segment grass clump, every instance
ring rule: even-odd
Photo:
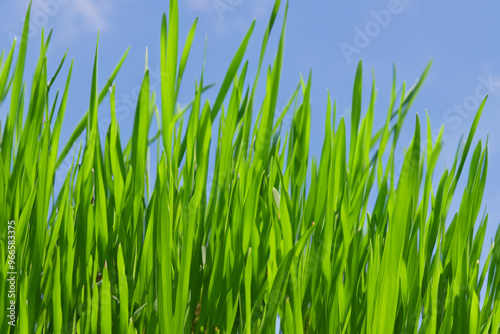
[[[282,68],[285,23],[282,28],[275,61],[266,72],[266,92],[261,106],[256,106],[256,88],[271,31],[282,5],[276,1],[263,41],[256,78],[248,78],[245,52],[255,24],[250,28],[227,71],[213,104],[201,98],[207,87],[201,74],[188,109],[187,127],[174,125],[183,122],[183,111],[176,108],[180,86],[196,28],[195,22],[182,49],[178,40],[178,3],[171,0],[168,19],[164,16],[161,28],[161,98],[157,101],[146,69],[137,105],[132,135],[123,146],[115,111],[114,81],[126,55],[122,58],[104,88],[97,88],[97,49],[88,111],[64,146],[59,142],[72,73],[70,64],[65,90],[51,99],[52,85],[65,60],[52,78],[47,71],[46,54],[50,39],[42,35],[41,50],[29,93],[23,80],[29,29],[29,10],[22,39],[0,58],[0,104],[11,94],[7,121],[1,126],[0,163],[1,276],[0,308],[6,311],[10,302],[8,278],[12,270],[18,273],[15,297],[16,327],[10,326],[7,316],[0,317],[0,333],[274,333],[278,318],[282,333],[498,333],[500,322],[500,252],[492,245],[484,267],[478,266],[489,216],[480,213],[488,162],[487,144],[472,142],[485,101],[479,109],[464,145],[459,145],[453,165],[440,176],[438,189],[433,188],[433,175],[442,145],[442,130],[433,142],[429,118],[423,132],[419,116],[401,170],[395,168],[395,149],[405,119],[430,67],[426,68],[416,85],[397,94],[395,78],[384,126],[375,130],[375,81],[367,111],[362,113],[362,65],[358,66],[354,84],[350,132],[343,118],[337,119],[335,104],[328,95],[323,148],[320,159],[309,159],[311,76],[299,83],[282,114],[275,116]],[[98,108],[109,93],[112,121],[103,139],[98,128]],[[59,192],[54,190],[55,172],[74,147],[73,163]],[[15,270],[9,257],[7,222],[15,221]],[[210,141],[217,143],[213,185],[207,188]],[[152,175],[146,163],[148,152],[158,151],[157,175]],[[451,201],[457,190],[462,191],[459,211],[449,215]],[[291,129],[285,136],[280,135],[285,114],[292,114]],[[162,128],[155,138],[147,137],[155,118]],[[456,189],[460,176],[467,179],[466,189]],[[86,143],[79,147],[74,145],[84,134]],[[154,188],[148,189],[146,180],[155,179]],[[370,196],[376,204],[368,206]]]

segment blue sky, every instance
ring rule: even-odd
[[[392,77],[392,64],[396,63],[398,86],[404,81],[413,84],[429,61],[434,61],[430,74],[410,113],[418,113],[423,121],[427,109],[434,129],[445,126],[443,158],[438,164],[438,172],[451,166],[460,135],[468,132],[480,100],[488,93],[489,98],[475,138],[485,141],[489,133],[489,174],[483,202],[490,214],[485,247],[486,252],[500,221],[500,195],[498,191],[500,162],[500,39],[499,0],[471,1],[449,1],[383,0],[360,2],[334,1],[297,1],[291,0],[285,46],[284,66],[278,109],[282,109],[296,86],[301,73],[305,76],[313,70],[311,153],[319,158],[323,138],[327,88],[338,105],[338,112],[348,117],[355,71],[358,60],[363,59],[365,98],[367,102],[372,77],[371,70],[375,70],[378,93],[376,107],[378,125],[385,119]],[[159,44],[161,15],[168,10],[168,1],[94,0],[33,0],[32,33],[27,74],[32,71],[36,57],[41,27],[54,28],[49,56],[49,71],[54,73],[60,59],[68,48],[68,57],[75,60],[72,82],[62,139],[66,140],[87,109],[90,92],[91,73],[97,33],[100,29],[99,82],[101,88],[128,45],[133,47],[116,81],[117,101],[121,111],[118,115],[123,139],[131,133],[135,101],[144,71],[145,48],[149,47],[149,67],[152,72],[152,88],[159,91],[159,83],[154,74],[159,64]],[[257,25],[247,53],[250,64],[250,71],[254,71],[262,37],[274,1],[268,0],[181,0],[180,5],[181,41],[185,38],[194,18],[200,19],[179,102],[188,103],[193,94],[194,82],[201,72],[205,41],[207,37],[206,82],[221,82],[227,67],[253,19],[257,19]],[[0,0],[0,49],[8,48],[14,36],[20,36],[28,0]],[[399,164],[402,164],[402,149],[410,143],[415,118],[410,114],[401,139]],[[100,112],[100,123],[104,134],[109,112],[106,99]],[[278,28],[272,36],[267,59],[268,64],[272,61],[276,47]],[[6,103],[0,109],[0,119],[4,122],[6,115]],[[62,75],[55,85],[63,88],[64,80]],[[458,198],[463,191],[463,182],[456,192]],[[62,72],[67,73],[68,62]]]

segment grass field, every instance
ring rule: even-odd
[[[282,113],[276,115],[278,95],[291,94],[280,90],[288,5],[276,0],[262,43],[257,76],[250,78],[245,53],[254,28],[253,23],[228,67],[224,81],[214,87],[206,84],[201,73],[186,109],[178,108],[178,96],[196,28],[196,21],[183,44],[179,40],[178,0],[170,0],[169,11],[161,23],[161,92],[151,92],[147,63],[135,113],[132,137],[121,138],[115,111],[115,79],[127,54],[121,59],[104,87],[97,87],[98,46],[96,52],[88,111],[66,143],[60,142],[74,65],[64,58],[56,73],[48,73],[46,54],[51,37],[42,33],[39,59],[34,73],[25,73],[29,23],[29,10],[22,39],[0,55],[0,103],[10,101],[6,123],[0,125],[0,260],[0,315],[0,333],[274,333],[277,320],[282,333],[499,333],[500,323],[500,250],[492,244],[484,266],[479,265],[488,218],[482,204],[488,164],[488,140],[473,140],[485,101],[481,105],[464,140],[458,146],[454,162],[442,175],[433,175],[441,151],[443,127],[434,141],[429,118],[409,111],[430,68],[430,63],[414,87],[396,87],[395,72],[388,111],[376,111],[376,88],[373,80],[369,106],[361,106],[363,71],[361,62],[355,75],[349,124],[337,113],[335,101],[328,95],[322,154],[317,159],[309,156],[312,75],[299,81]],[[271,32],[281,34],[273,64],[267,68],[263,61]],[[98,129],[99,107],[109,97],[112,119],[108,129]],[[417,118],[411,143],[398,143],[406,117]],[[54,188],[56,171],[69,156],[73,162],[59,191]],[[401,169],[395,167],[396,143],[407,147]],[[265,96],[258,97],[255,91],[261,75],[266,79]],[[66,75],[66,86],[55,94],[54,79]],[[151,173],[147,155],[157,155],[156,173]],[[214,102],[202,97],[208,88],[218,90]],[[460,198],[459,212],[449,212],[453,196]],[[284,117],[291,117],[290,131],[281,134]],[[216,154],[214,173],[209,175],[209,154]],[[382,128],[374,128],[374,117],[386,119]],[[162,129],[155,137],[149,135],[152,124]],[[284,15],[284,26],[275,27],[277,15]],[[23,80],[32,76],[31,92]],[[216,152],[210,153],[210,142],[217,142]],[[459,178],[465,179],[465,188],[459,188]]]

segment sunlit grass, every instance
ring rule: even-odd
[[[349,125],[337,115],[335,102],[328,96],[322,153],[318,159],[310,159],[309,142],[311,135],[311,76],[299,82],[282,114],[276,115],[278,95],[291,93],[280,90],[287,9],[276,2],[263,39],[256,78],[248,78],[245,53],[254,28],[253,23],[235,55],[213,101],[201,97],[208,88],[201,73],[185,115],[177,106],[179,91],[196,29],[195,21],[182,48],[178,42],[178,3],[171,0],[168,17],[161,24],[161,92],[151,92],[149,72],[146,68],[135,113],[133,133],[123,146],[115,111],[115,79],[127,54],[122,58],[104,87],[97,87],[97,47],[88,110],[66,144],[60,142],[73,64],[68,69],[64,58],[55,75],[48,74],[46,54],[50,39],[44,36],[29,92],[23,80],[29,29],[27,18],[22,39],[0,57],[0,103],[11,97],[7,121],[1,125],[0,184],[0,257],[5,265],[0,267],[0,307],[2,315],[10,303],[6,279],[9,275],[7,222],[15,220],[17,289],[16,294],[16,327],[10,326],[7,316],[0,317],[0,333],[274,333],[277,319],[283,333],[498,333],[500,324],[500,252],[492,244],[484,268],[479,265],[488,217],[481,209],[488,164],[487,142],[473,140],[485,101],[479,109],[464,143],[459,145],[453,165],[440,176],[433,175],[441,151],[443,128],[434,141],[429,119],[416,116],[415,129],[401,168],[395,169],[396,144],[412,104],[430,68],[430,63],[414,87],[396,89],[395,72],[388,112],[375,111],[376,89],[373,81],[369,106],[362,108],[362,65],[357,66]],[[269,38],[280,9],[285,15],[274,64],[265,68],[266,94],[257,100],[256,91]],[[111,105],[111,123],[108,129],[98,129],[99,106],[109,94]],[[56,171],[68,157],[73,161],[60,190],[54,189]],[[54,78],[67,71],[66,87],[52,98]],[[214,175],[209,175],[210,141],[217,142]],[[159,152],[156,175],[151,175],[146,156]],[[461,200],[458,212],[450,212],[451,200],[458,191]],[[159,136],[148,138],[152,124],[161,126]],[[375,115],[386,118],[383,128],[374,128]],[[290,130],[282,135],[283,119],[291,117]],[[457,186],[460,176],[467,181],[465,190]],[[440,179],[437,189],[433,188],[433,177]],[[149,180],[155,185],[146,191]],[[186,120],[187,126],[175,126]]]

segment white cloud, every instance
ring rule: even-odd
[[[109,29],[110,24],[107,20],[106,16],[112,12],[112,7],[109,1],[103,1],[95,2],[91,0],[73,0],[72,14],[75,16],[81,16],[85,22],[89,29],[93,29],[98,28],[102,30]]]
[[[44,0],[47,1],[61,1],[60,22],[65,31],[59,32],[63,35],[61,37],[65,40],[73,39],[82,33],[97,33],[98,30],[102,32],[110,31],[113,27],[109,21],[109,16],[114,13],[114,8],[109,0],[102,1],[86,0]]]
[[[42,27],[51,28],[58,25],[58,34],[62,42],[78,37],[82,33],[95,33],[99,30],[104,31],[112,30],[112,26],[109,21],[109,17],[114,11],[114,7],[111,0],[34,0],[32,6],[30,20],[30,38],[39,36]],[[0,4],[0,9],[2,12],[0,23],[0,31],[4,33],[9,40],[21,34],[24,18],[29,2],[24,0],[13,3]]]

